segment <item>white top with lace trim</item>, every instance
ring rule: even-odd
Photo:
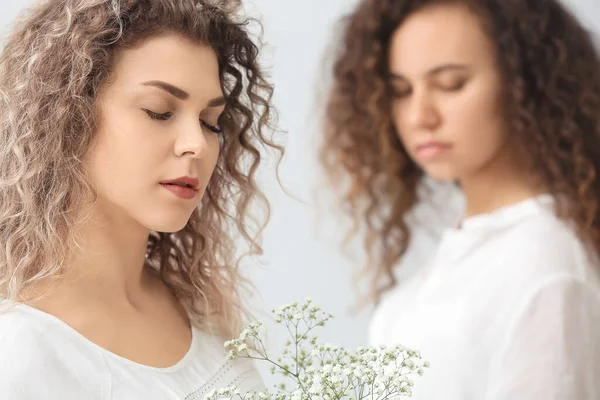
[[[189,351],[176,365],[166,368],[156,368],[139,364],[110,352],[93,343],[63,322],[53,316],[23,304],[16,304],[12,309],[0,315],[0,398],[15,400],[59,399],[64,400],[110,400],[114,399],[175,400],[202,400],[209,391],[234,385],[238,386],[241,392],[264,390],[264,385],[252,361],[242,359],[227,361],[222,341],[193,328],[192,341]]]

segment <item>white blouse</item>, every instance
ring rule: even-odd
[[[188,352],[176,365],[168,368],[156,368],[136,363],[108,351],[93,343],[65,323],[53,316],[23,304],[18,304],[0,316],[0,398],[14,400],[58,399],[63,400],[203,400],[206,394],[212,390],[237,385],[241,392],[265,390],[260,376],[251,361],[242,359],[227,361],[223,341],[195,329],[192,332],[192,343]]]
[[[493,213],[466,218],[459,229],[449,229],[443,235],[437,252],[428,264],[385,295],[375,312],[370,328],[370,341],[373,345],[398,343],[420,351],[422,358],[431,364],[423,376],[414,378],[413,400],[600,400],[600,269],[595,256],[589,256],[572,230],[553,214],[553,198],[546,194],[499,210]]]

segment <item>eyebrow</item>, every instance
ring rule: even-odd
[[[155,87],[163,90],[175,97],[181,100],[185,100],[189,98],[190,94],[184,90],[176,86],[166,82],[158,80],[153,80],[142,83],[142,85],[147,86]],[[208,107],[219,107],[224,105],[228,102],[224,96],[219,96],[208,101]]]
[[[426,76],[432,76],[447,71],[455,70],[464,71],[468,69],[467,65],[459,64],[444,64],[427,71]],[[406,79],[402,75],[391,72],[388,74],[391,79]]]

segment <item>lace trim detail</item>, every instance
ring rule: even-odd
[[[233,385],[239,387],[241,392],[247,391],[253,389],[244,387],[244,382],[251,379],[253,370],[251,365],[237,363],[235,364],[231,361],[229,361],[223,365],[212,378],[207,381],[202,387],[186,396],[183,400],[203,400],[206,394],[210,392],[213,389],[219,389],[229,387]],[[242,364],[244,368],[239,368]]]

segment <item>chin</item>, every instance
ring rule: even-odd
[[[441,182],[452,182],[457,180],[458,176],[453,169],[445,165],[437,165],[435,166],[423,166],[422,168],[429,177],[436,181]]]
[[[181,224],[183,225],[175,226],[170,226],[160,227],[156,229],[153,229],[153,231],[164,233],[175,233],[180,231],[184,228],[186,224]]]
[[[186,226],[188,222],[190,217],[189,215],[183,216],[174,216],[169,218],[163,214],[162,218],[156,218],[150,221],[146,220],[144,224],[149,230],[158,232],[167,233],[173,233],[177,232],[181,230]]]
[[[173,221],[169,223],[159,224],[161,225],[156,225],[153,230],[158,232],[169,233],[173,233],[181,231],[187,224],[188,220],[184,220],[186,221]]]

